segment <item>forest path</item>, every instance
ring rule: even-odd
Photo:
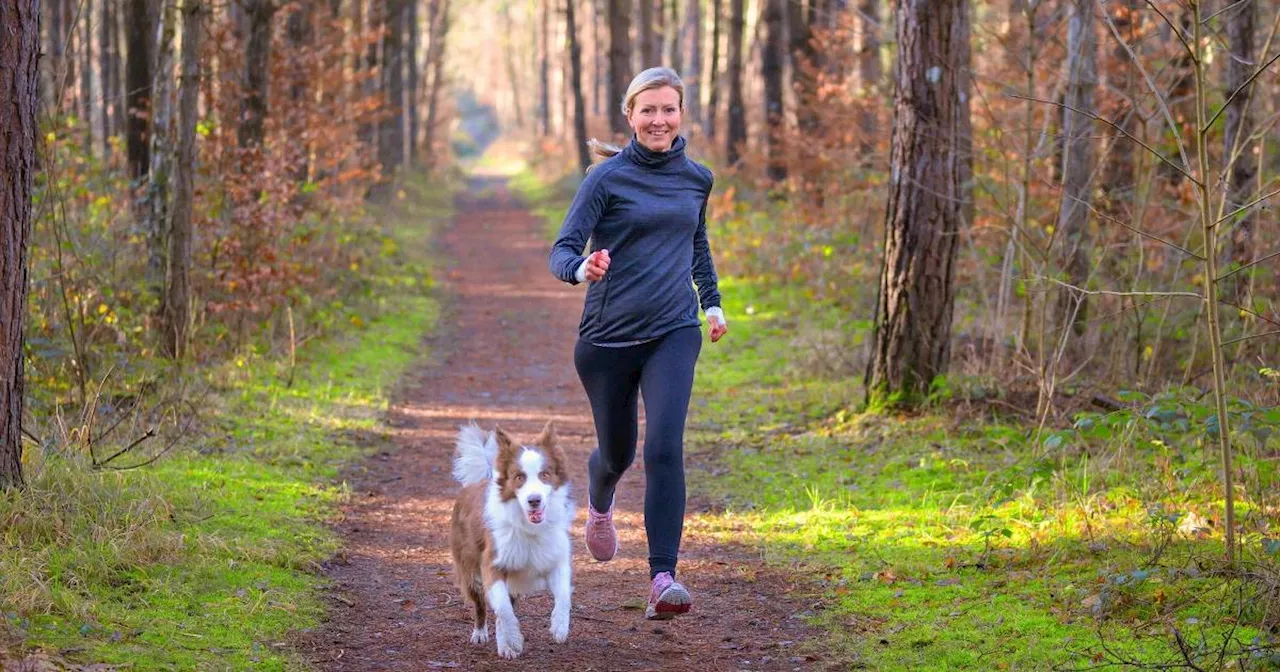
[[[721,546],[686,532],[679,574],[695,597],[695,610],[676,621],[646,622],[642,609],[648,589],[647,551],[643,530],[643,461],[638,458],[619,486],[616,504],[622,552],[609,564],[591,561],[581,538],[585,514],[586,458],[596,442],[588,406],[571,361],[583,291],[552,279],[546,265],[547,244],[542,225],[508,190],[504,179],[477,177],[457,199],[455,219],[438,237],[445,311],[430,341],[432,357],[402,381],[387,419],[399,448],[376,455],[347,474],[354,493],[338,526],[344,548],[325,568],[333,584],[329,621],[296,642],[303,657],[320,670],[520,669],[573,672],[581,670],[808,670],[812,664],[793,649],[811,630],[795,614],[804,608],[787,601],[787,580],[742,548]],[[548,419],[554,419],[569,459],[578,512],[572,531],[575,582],[570,639],[555,645],[547,631],[551,602],[546,595],[523,600],[517,609],[526,641],[524,654],[514,662],[498,659],[493,644],[471,645],[469,610],[461,604],[452,583],[448,539],[453,498],[458,489],[449,472],[456,428],[474,419],[486,430],[498,423],[519,441],[531,441]]]

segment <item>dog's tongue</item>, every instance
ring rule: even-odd
[[[536,510],[532,510],[528,512],[528,518],[531,523],[542,523],[544,516],[544,512],[541,508]]]

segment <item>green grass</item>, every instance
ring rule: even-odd
[[[1251,478],[1239,510],[1245,536],[1244,556],[1259,576],[1244,582],[1215,572],[1222,554],[1222,534],[1177,531],[1194,514],[1211,520],[1221,511],[1214,449],[1193,402],[1175,402],[1179,395],[1146,398],[1146,414],[1089,415],[1034,442],[1032,429],[943,405],[914,416],[857,413],[863,393],[858,376],[817,374],[805,325],[824,323],[847,345],[866,337],[867,324],[847,324],[784,292],[727,280],[721,284],[732,331],[726,341],[703,348],[690,424],[691,492],[712,503],[712,511],[691,522],[691,533],[758,545],[770,562],[813,576],[813,622],[835,636],[824,654],[854,667],[882,670],[1038,670],[1121,661],[1169,662],[1179,658],[1171,627],[1197,643],[1203,633],[1209,645],[1197,660],[1207,670],[1214,644],[1229,636],[1237,650],[1253,641],[1273,645],[1263,626],[1275,626],[1280,599],[1263,597],[1276,578],[1277,477],[1275,435],[1242,433],[1236,438]],[[1174,407],[1182,422],[1163,422],[1160,410]],[[1241,409],[1256,418],[1276,410]]]
[[[336,551],[338,541],[326,524],[347,491],[338,478],[342,466],[389,443],[379,419],[400,372],[424,357],[421,340],[437,319],[437,304],[431,293],[429,242],[432,229],[448,212],[447,193],[411,180],[405,200],[379,215],[385,223],[381,262],[374,267],[367,296],[347,298],[345,326],[299,350],[296,371],[279,358],[250,352],[199,374],[212,391],[199,401],[207,427],[151,467],[128,471],[91,470],[85,456],[51,450],[28,457],[29,489],[0,496],[0,610],[5,630],[27,650],[55,651],[71,660],[117,664],[142,669],[285,669],[299,666],[284,643],[291,631],[317,625],[323,613],[318,563]]]

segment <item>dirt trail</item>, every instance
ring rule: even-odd
[[[693,613],[663,624],[645,621],[642,606],[648,587],[643,522],[643,466],[640,458],[617,489],[622,552],[610,564],[591,561],[582,542],[587,456],[595,443],[588,407],[572,365],[572,351],[583,292],[553,280],[546,268],[547,246],[540,223],[509,194],[502,179],[476,179],[458,201],[456,218],[438,242],[447,268],[446,309],[432,343],[433,361],[404,380],[389,419],[399,449],[378,455],[349,474],[355,494],[339,527],[345,548],[325,569],[335,584],[330,621],[296,642],[303,656],[320,670],[538,670],[558,672],[585,670],[778,670],[813,669],[796,647],[810,632],[794,614],[805,608],[786,601],[786,580],[741,550],[717,546],[686,532],[679,571],[696,599]],[[573,530],[575,588],[570,639],[566,644],[554,645],[547,630],[551,599],[543,595],[521,601],[518,611],[526,641],[525,653],[514,662],[498,660],[493,645],[470,645],[470,616],[452,588],[448,550],[449,517],[456,486],[449,474],[456,427],[474,418],[486,429],[498,423],[519,440],[530,440],[553,417],[571,462],[579,516]]]

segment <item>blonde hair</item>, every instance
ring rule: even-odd
[[[655,67],[644,70],[635,76],[628,87],[620,108],[624,116],[629,117],[634,107],[636,96],[645,91],[667,87],[675,89],[679,97],[680,110],[684,111],[684,85],[682,79],[673,69],[665,67]],[[605,160],[621,152],[622,148],[611,144],[592,139],[588,145],[597,162]]]

